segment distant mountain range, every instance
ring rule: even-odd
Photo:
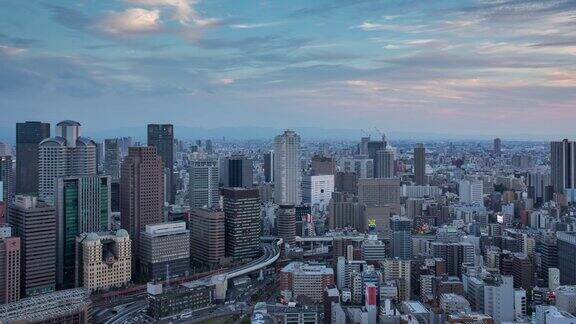
[[[247,126],[235,127],[207,128],[175,125],[175,134],[176,138],[187,140],[198,139],[220,139],[225,138],[229,140],[270,139],[283,132],[284,129],[271,127],[251,127]],[[354,129],[310,127],[296,127],[292,128],[305,140],[359,140],[362,136],[366,136],[362,130]],[[464,135],[444,133],[397,131],[386,132],[386,137],[393,141],[398,140],[420,140],[424,141],[437,140],[490,140],[497,135],[478,135],[472,134]],[[125,127],[106,130],[91,131],[89,127],[84,128],[82,134],[97,140],[106,138],[130,136],[138,141],[146,142],[146,126],[136,127]],[[532,140],[537,141],[565,138],[566,134],[557,136],[536,134],[516,134],[508,136],[502,135],[503,140]],[[0,141],[11,143],[15,142],[15,128],[0,127]],[[375,139],[381,136],[372,131],[371,137]]]

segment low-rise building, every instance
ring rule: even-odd
[[[333,269],[324,265],[313,265],[300,262],[292,262],[284,267],[280,273],[280,290],[286,299],[296,299],[301,296],[309,298],[314,302],[321,303],[323,300],[323,293],[325,288],[334,285],[334,273]]]

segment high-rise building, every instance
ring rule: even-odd
[[[395,281],[397,287],[398,293],[398,299],[401,301],[409,300],[411,292],[411,260],[403,260],[396,258],[392,259],[385,259],[382,264],[384,279],[385,282],[391,281]]]
[[[97,174],[97,162],[96,143],[89,139],[80,136],[81,125],[78,122],[66,120],[57,124],[56,133],[56,137],[44,139],[39,145],[38,165],[39,169],[39,198],[50,204],[54,204],[55,183],[57,178],[71,176],[92,176]]]
[[[464,266],[474,266],[475,262],[475,254],[474,245],[470,243],[456,243],[430,242],[430,251],[433,257],[438,258],[442,258],[445,262],[446,274],[450,276],[456,276],[461,277],[463,272]]]
[[[495,138],[493,142],[493,151],[496,156],[500,156],[501,152],[501,145],[502,143],[500,138]]]
[[[308,204],[318,211],[325,211],[331,198],[331,196],[334,191],[334,175],[305,175],[302,179],[302,203]]]
[[[0,196],[0,202],[4,202],[6,205],[10,205],[14,197],[14,190],[15,188],[13,167],[12,158],[11,156],[0,156],[0,180],[1,188],[0,193],[2,193]]]
[[[364,217],[365,205],[358,202],[358,198],[352,194],[339,193],[333,193],[328,208],[328,225],[330,229],[341,229],[347,227],[351,227],[361,232],[363,232],[367,225],[364,221]]]
[[[384,138],[380,141],[370,141],[366,144],[367,146],[367,154],[369,159],[372,159],[373,163],[373,170],[372,174],[376,176],[376,164],[377,152],[380,151],[385,150],[387,146],[387,142]]]
[[[215,266],[219,264],[225,256],[225,217],[224,212],[220,211],[204,209],[192,209],[190,217],[189,226],[191,238],[190,240],[191,248],[190,246],[191,260],[206,265]]]
[[[115,287],[120,287],[130,282],[131,278],[131,265],[132,263],[131,242],[128,231],[121,229],[115,232],[81,233],[76,239],[76,254],[77,264],[75,276],[76,287],[81,286],[93,290],[107,289]]]
[[[514,294],[513,277],[509,276],[500,276],[489,280],[485,278],[484,283],[484,313],[493,317],[495,323],[509,322],[514,320]]]
[[[9,223],[12,227],[13,235],[19,237],[21,241],[21,269],[20,273],[21,281],[21,296],[30,296],[50,292],[55,290],[56,280],[56,211],[54,207],[39,200],[36,197],[16,195],[14,202],[9,208],[9,215],[8,219]]]
[[[121,221],[122,228],[127,230],[130,235],[132,246],[133,262],[138,265],[137,261],[139,256],[140,233],[144,230],[146,225],[161,223],[163,220],[163,192],[162,188],[163,170],[163,164],[161,159],[156,153],[156,147],[131,147],[121,166],[120,199]]]
[[[21,194],[35,195],[38,194],[38,184],[39,180],[38,167],[38,146],[43,140],[50,137],[50,123],[45,123],[32,121],[28,121],[24,123],[16,123],[16,130],[16,193]]]
[[[418,143],[414,149],[414,160],[413,167],[414,177],[414,181],[416,185],[427,185],[426,172],[425,174],[426,168],[425,148],[422,143]]]
[[[391,251],[391,256],[395,258],[406,259],[412,259],[412,221],[408,218],[395,215],[390,220],[391,242],[392,246]]]
[[[283,134],[275,137],[274,148],[274,172],[275,194],[275,202],[278,204],[294,204],[299,205],[301,202],[301,185],[302,177],[300,163],[300,137],[294,131],[286,130]]]
[[[557,232],[557,246],[558,268],[560,271],[560,281],[561,285],[576,285],[576,258],[573,257],[576,255],[576,232]]]
[[[334,159],[335,158],[318,155],[312,156],[311,165],[311,175],[334,175],[336,172],[336,163]]]
[[[146,225],[146,230],[141,233],[140,249],[141,253],[140,261],[142,272],[149,280],[159,280],[186,275],[190,269],[190,231],[186,229],[186,222],[172,222],[150,225]]]
[[[292,246],[295,244],[296,228],[296,222],[295,209],[294,205],[279,205],[277,212],[277,225],[278,237],[282,238],[284,243]]]
[[[263,168],[264,170],[265,182],[271,183],[269,182],[274,182],[274,151],[270,151],[264,154],[264,163]]]
[[[483,205],[483,181],[478,179],[471,180],[463,180],[458,183],[459,193],[460,202],[468,204],[476,204]]]
[[[104,170],[106,174],[112,177],[112,179],[119,179],[120,175],[120,170],[121,156],[119,143],[119,139],[106,139],[104,147],[105,152],[104,157]]]
[[[200,160],[194,160],[190,162],[189,173],[189,198],[191,208],[217,208],[219,205],[219,174],[218,161],[214,159],[202,159]]]
[[[173,150],[174,146],[174,132],[173,125],[169,124],[148,124],[147,131],[147,145],[155,147],[158,155],[161,157],[166,172],[164,172],[167,185],[166,185],[169,196],[164,198],[171,204],[174,203],[175,190],[174,171],[174,154]]]
[[[239,259],[254,257],[260,254],[260,237],[261,233],[260,198],[259,191],[255,189],[235,188],[222,188],[223,202],[223,208],[225,215],[226,247],[226,256]]]
[[[21,280],[20,276],[21,270],[21,241],[19,237],[12,236],[11,227],[5,224],[4,225],[0,224],[0,304],[17,302],[20,298],[20,286]]]
[[[390,148],[385,149],[376,151],[374,163],[374,171],[375,169],[374,176],[376,178],[391,178],[395,176],[395,155],[394,150]]]
[[[223,159],[222,171],[222,175],[221,180],[224,187],[240,187],[249,188],[253,186],[253,169],[252,160],[245,156],[241,155],[232,155]]]
[[[551,182],[555,193],[565,193],[565,189],[572,189],[576,188],[576,142],[565,140],[558,142],[551,142],[550,158],[551,174]]]
[[[57,179],[55,198],[55,205],[57,209],[57,286],[65,288],[75,287],[73,279],[75,268],[75,242],[76,236],[82,233],[106,231],[110,229],[111,211],[111,178],[107,176],[93,176],[89,177],[69,177]]]
[[[370,179],[358,179],[358,196],[361,203],[368,205],[378,206],[389,205],[393,213],[398,214],[400,213],[400,180],[396,178],[374,178]]]

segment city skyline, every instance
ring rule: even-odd
[[[54,122],[67,118],[81,121],[89,132],[99,132],[155,122],[206,128],[245,126],[292,128],[321,126],[337,129],[371,129],[375,126],[387,131],[484,136],[494,134],[503,137],[528,133],[544,136],[552,133],[569,137],[574,110],[574,30],[571,26],[576,7],[571,1],[495,1],[385,2],[340,0],[309,3],[304,1],[262,1],[246,3],[213,1],[157,0],[127,0],[102,3],[52,1],[48,4],[5,0],[0,6],[0,104],[3,114],[0,128],[12,128],[14,123],[32,119]]]

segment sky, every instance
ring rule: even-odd
[[[237,126],[369,129],[377,127],[385,132],[395,131],[485,135],[548,134],[570,137],[574,132],[576,113],[576,1],[486,0],[429,1],[401,0],[107,0],[43,1],[1,0],[0,5],[0,127],[13,128],[16,121],[35,120],[53,122],[72,118],[94,131],[138,126],[151,122],[210,128]]]

